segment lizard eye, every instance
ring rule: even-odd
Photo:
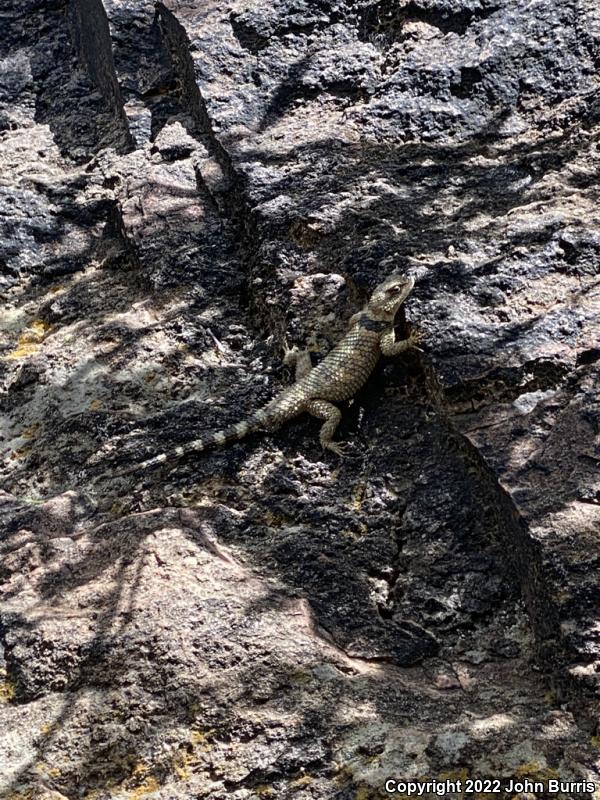
[[[401,291],[401,287],[399,285],[395,285],[389,288],[387,293],[392,294],[397,294]]]

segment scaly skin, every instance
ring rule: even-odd
[[[341,418],[341,412],[334,403],[352,398],[368,379],[381,355],[394,356],[418,345],[420,337],[413,333],[407,340],[395,341],[394,326],[395,314],[413,289],[414,279],[393,274],[376,288],[364,309],[352,317],[348,333],[317,367],[311,368],[309,353],[294,348],[286,350],[284,363],[296,367],[296,382],[247,419],[221,431],[215,432],[176,448],[169,453],[162,453],[138,465],[113,474],[121,475],[150,468],[180,457],[239,440],[251,432],[259,430],[273,430],[302,413],[307,412],[324,421],[320,431],[320,445],[342,456],[344,446],[333,441],[333,436]]]

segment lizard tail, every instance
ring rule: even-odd
[[[110,473],[116,478],[136,472],[142,472],[193,453],[199,453],[209,448],[216,447],[240,440],[250,433],[267,427],[272,416],[265,408],[257,411],[245,420],[230,426],[220,431],[214,432],[151,458],[135,465]]]

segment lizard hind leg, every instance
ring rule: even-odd
[[[329,402],[324,400],[311,400],[306,407],[306,411],[312,415],[324,421],[319,434],[320,443],[324,449],[328,449],[340,456],[344,456],[344,450],[345,446],[331,440],[337,428],[341,419],[341,412],[336,406]]]

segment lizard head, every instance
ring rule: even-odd
[[[389,277],[376,287],[367,305],[367,310],[373,314],[376,318],[393,320],[398,310],[413,289],[415,283],[414,278],[396,274]]]

